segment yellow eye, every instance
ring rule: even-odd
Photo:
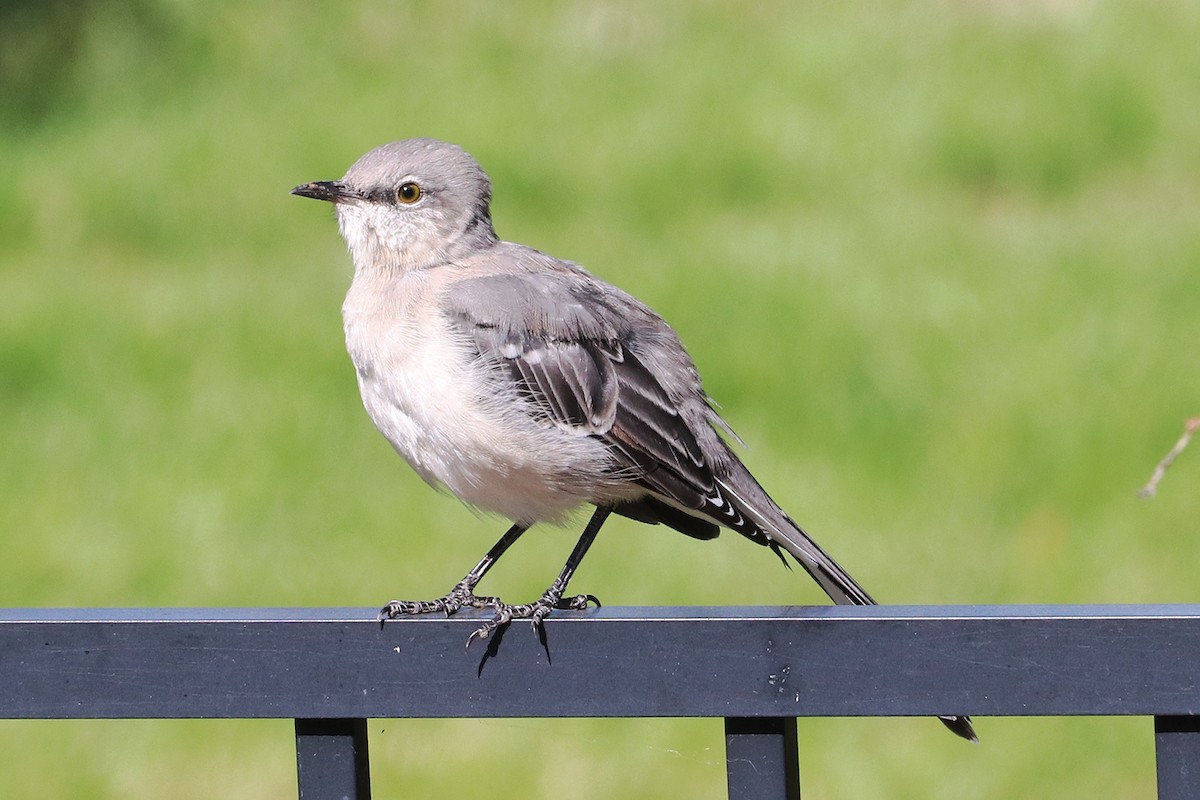
[[[404,182],[396,191],[396,198],[399,203],[409,205],[413,204],[420,200],[423,195],[421,187],[416,182]]]

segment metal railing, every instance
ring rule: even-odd
[[[1172,606],[613,608],[557,613],[547,620],[545,646],[522,624],[464,651],[465,639],[481,618],[477,611],[377,624],[367,609],[0,609],[0,718],[293,718],[296,722],[299,793],[304,799],[370,797],[366,719],[420,717],[724,717],[730,798],[799,797],[796,716],[1069,715],[1135,715],[1155,717],[1159,798],[1170,800],[1200,797],[1200,605]]]

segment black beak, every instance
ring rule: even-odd
[[[291,194],[336,203],[362,199],[360,193],[344,183],[339,181],[317,181],[300,185],[291,190]]]

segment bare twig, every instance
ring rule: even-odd
[[[1166,471],[1187,446],[1193,436],[1200,428],[1200,417],[1193,417],[1186,422],[1184,433],[1175,445],[1159,463],[1156,467],[1148,483],[1138,493],[1140,497],[1148,498],[1156,494],[1157,488]]]

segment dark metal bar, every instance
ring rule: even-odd
[[[1200,716],[1200,605],[1185,606],[662,608],[611,608],[555,613],[545,622],[550,659],[526,623],[514,623],[504,635],[463,647],[482,618],[480,611],[378,623],[370,609],[211,610],[0,610],[0,718],[195,718],[932,716],[938,714]]]
[[[1191,800],[1200,796],[1200,716],[1157,716],[1155,720],[1155,732],[1157,764],[1158,796],[1160,800]]]
[[[370,792],[367,723],[365,719],[299,719],[295,720],[297,747],[297,768],[299,800],[370,800]]]
[[[726,717],[725,729],[729,800],[800,800],[800,790],[796,724],[795,718],[760,717],[756,718]]]

